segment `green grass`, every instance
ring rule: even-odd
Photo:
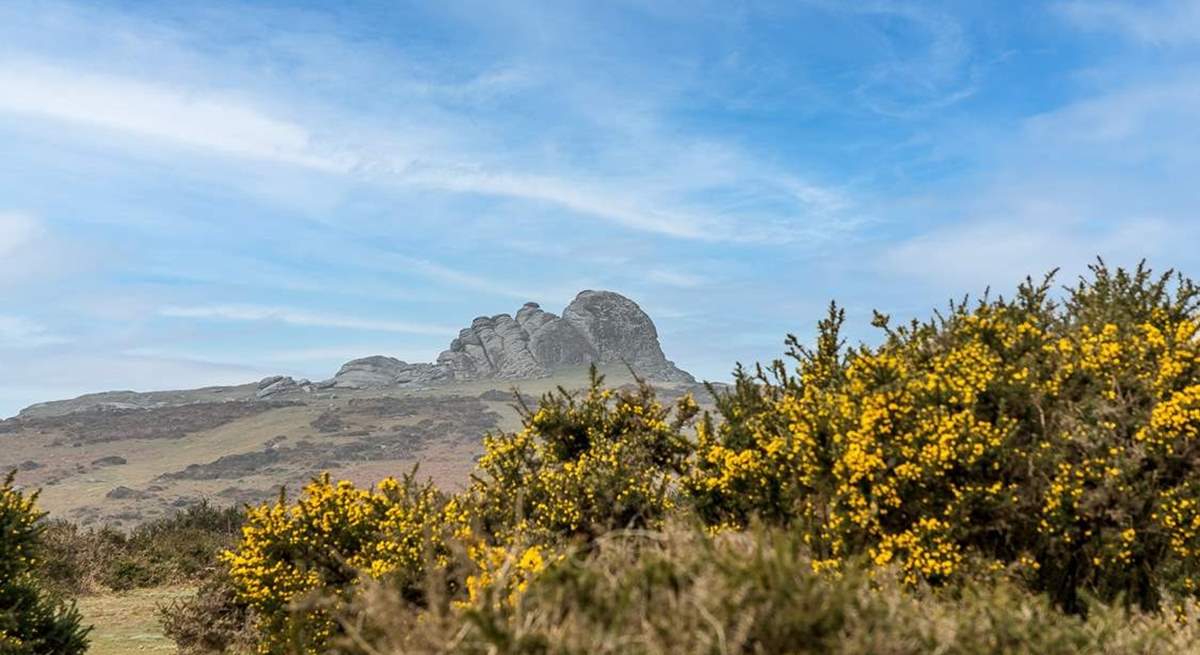
[[[188,596],[195,591],[189,587],[174,586],[138,590],[97,594],[79,598],[78,605],[84,617],[84,623],[95,626],[90,635],[91,646],[88,655],[123,655],[131,653],[176,653],[175,644],[164,635],[158,621],[157,606]]]

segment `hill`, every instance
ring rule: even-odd
[[[114,391],[33,405],[0,424],[0,470],[18,469],[20,485],[44,488],[40,504],[53,515],[87,524],[104,522],[128,527],[205,499],[221,504],[255,502],[276,496],[281,485],[293,490],[322,470],[363,485],[419,465],[442,489],[462,486],[482,449],[480,436],[490,430],[517,427],[516,389],[528,405],[556,386],[571,389],[586,387],[588,365],[597,364],[613,386],[634,382],[634,374],[652,381],[667,398],[703,388],[664,356],[653,321],[632,300],[608,291],[583,291],[559,317],[529,302],[514,314],[475,318],[433,363],[407,363],[381,354],[348,362],[329,380],[314,382],[279,376],[236,386],[153,392]]]

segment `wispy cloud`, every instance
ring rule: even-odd
[[[243,102],[156,83],[152,84],[128,79],[63,69],[35,63],[8,60],[0,62],[0,111],[84,124],[235,156],[302,166],[330,172],[345,171],[346,165],[315,153],[310,133],[301,126],[272,117]]]
[[[0,212],[0,257],[8,256],[25,246],[41,233],[41,225],[31,217],[23,214]]]
[[[682,288],[696,288],[704,285],[708,281],[704,277],[686,272],[664,268],[654,268],[645,272],[645,277],[650,280],[664,285]]]
[[[891,118],[909,118],[924,115],[957,103],[975,94],[980,87],[980,66],[962,24],[949,13],[918,3],[887,0],[847,3],[825,0],[808,0],[800,4],[828,11],[852,14],[864,18],[864,25],[873,30],[880,56],[877,62],[865,68],[855,91],[856,98],[869,110]]]
[[[66,343],[68,339],[53,334],[40,324],[25,317],[6,315],[0,315],[0,348],[18,349],[29,348],[35,348],[50,345]]]
[[[880,260],[881,269],[890,275],[900,274],[910,279],[919,279],[948,294],[980,293],[988,286],[1007,292],[1028,275],[1037,277],[1056,268],[1063,270],[1060,279],[1071,279],[1099,256],[1118,265],[1134,265],[1141,259],[1163,254],[1172,238],[1171,225],[1157,220],[1128,221],[1113,227],[1096,227],[1057,212],[1024,215],[1017,221],[974,221],[937,230],[891,246]]]
[[[336,328],[366,331],[389,332],[431,335],[451,335],[456,333],[458,328],[448,326],[402,321],[369,319],[326,313],[318,313],[293,308],[240,304],[225,305],[169,306],[161,308],[158,313],[162,316],[174,318],[188,318],[248,322],[273,321],[296,326]]]
[[[1058,12],[1083,29],[1120,34],[1137,41],[1153,45],[1177,46],[1200,43],[1200,0],[1140,0],[1129,2],[1120,2],[1100,0],[1075,1],[1057,4]]]
[[[822,186],[762,164],[728,144],[705,147],[655,131],[637,135],[629,156],[619,155],[596,167],[556,166],[549,173],[538,166],[513,167],[507,145],[467,141],[441,142],[437,136],[414,139],[414,133],[471,133],[472,116],[437,111],[405,129],[369,127],[363,117],[344,112],[339,118],[344,124],[364,123],[349,133],[365,133],[362,141],[317,139],[318,130],[300,117],[282,118],[245,97],[167,80],[134,78],[48,64],[35,59],[0,59],[0,111],[45,120],[60,121],[138,137],[141,147],[181,147],[209,154],[282,164],[340,177],[445,194],[470,194],[535,203],[563,210],[574,220],[585,216],[632,230],[680,239],[722,242],[810,239],[824,232],[838,232],[841,214],[849,207],[843,191]],[[758,198],[757,205],[722,208],[696,200],[728,188],[738,188],[740,196]],[[650,179],[636,172],[646,164],[634,158],[666,157],[667,170]],[[470,80],[464,84],[464,94],[513,83],[508,75],[493,81]],[[614,144],[629,137],[614,135]],[[708,151],[722,152],[715,161]]]

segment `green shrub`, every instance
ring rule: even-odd
[[[88,629],[80,625],[80,615],[73,605],[63,605],[42,587],[36,575],[40,551],[41,515],[36,509],[37,494],[26,495],[13,486],[14,474],[10,473],[0,485],[0,653],[7,655],[72,655],[86,651]]]
[[[108,526],[86,530],[69,521],[57,520],[46,524],[43,536],[43,555],[38,574],[47,584],[62,593],[73,594],[140,588],[194,581],[217,564],[217,555],[237,541],[244,514],[240,508],[216,508],[205,501],[165,517],[144,523],[127,533]]]

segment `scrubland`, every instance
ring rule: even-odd
[[[844,312],[832,305],[812,345],[789,337],[785,359],[737,372],[734,387],[716,392],[715,412],[704,412],[690,395],[665,404],[648,384],[612,390],[595,374],[586,390],[555,390],[522,411],[520,427],[487,433],[469,485],[457,491],[439,489],[414,470],[370,487],[318,476],[299,495],[229,513],[203,509],[151,528],[151,538],[40,524],[26,494],[6,486],[4,518],[29,536],[26,549],[11,553],[13,586],[32,592],[58,625],[79,626],[78,617],[54,603],[86,589],[194,584],[199,590],[158,610],[165,632],[186,652],[377,653],[1159,653],[1200,651],[1200,320],[1197,289],[1186,277],[1097,267],[1066,289],[1031,279],[1009,296],[959,302],[925,320],[898,324],[876,313],[877,345],[847,345],[842,335]],[[39,654],[37,628],[12,613],[10,595],[0,597],[0,638]],[[84,557],[76,573],[57,579],[40,572],[83,551],[67,542],[114,555]]]

